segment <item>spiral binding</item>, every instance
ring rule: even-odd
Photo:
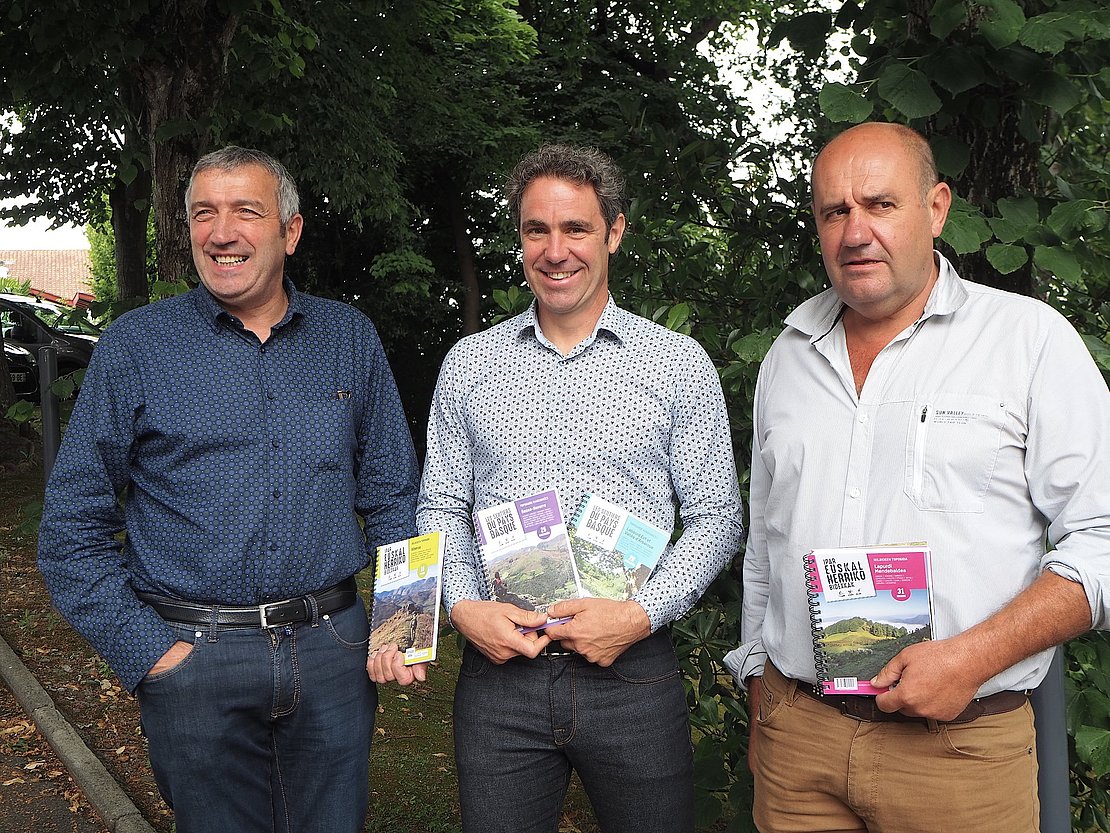
[[[804,568],[806,577],[805,581],[812,635],[814,662],[816,671],[818,692],[824,694],[824,684],[831,680],[828,667],[828,658],[823,646],[823,642],[818,585],[818,577],[816,561],[812,553],[807,553],[803,558]]]

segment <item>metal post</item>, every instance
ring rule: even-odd
[[[42,426],[44,481],[48,480],[57,455],[60,442],[60,420],[58,399],[51,388],[57,377],[57,350],[55,346],[47,345],[38,349],[39,380]]]
[[[1071,833],[1070,789],[1063,662],[1063,647],[1056,647],[1046,679],[1030,696],[1035,718],[1037,753],[1039,766],[1038,785],[1040,805],[1040,833]]]

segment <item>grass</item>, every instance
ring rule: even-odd
[[[27,524],[23,507],[41,497],[41,479],[36,471],[5,473],[0,481],[0,553],[5,559],[4,577],[10,582],[16,574],[34,588],[22,603],[11,607],[1,621],[8,637],[34,666],[41,657],[43,664],[36,672],[59,703],[65,705],[92,748],[113,750],[124,744],[133,745],[136,755],[123,765],[106,752],[106,761],[115,775],[139,801],[146,817],[161,831],[172,829],[149,775],[143,741],[137,734],[138,716],[133,699],[117,687],[104,691],[104,682],[117,682],[109,667],[78,639],[50,606],[34,568],[34,535],[38,523]],[[454,689],[460,661],[458,637],[448,626],[440,635],[438,660],[429,670],[427,683],[409,687],[381,686],[370,760],[370,810],[366,830],[372,833],[455,833],[460,830],[451,720]],[[583,789],[575,778],[571,785],[560,826],[561,833],[597,833],[598,828]],[[358,576],[361,589],[369,593],[369,569]]]

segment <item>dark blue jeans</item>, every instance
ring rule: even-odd
[[[355,833],[363,830],[368,799],[368,755],[377,697],[366,671],[368,622],[360,600],[350,608],[321,618],[315,627],[305,624],[268,630],[242,628],[213,630],[173,624],[179,639],[193,643],[193,651],[177,667],[142,682],[138,690],[143,729],[148,738],[151,763],[162,795],[174,811],[178,833]]]
[[[561,657],[516,658],[498,667],[471,646],[466,648],[455,696],[454,726],[463,833],[556,833],[572,768],[579,773],[604,833],[691,833],[693,829],[693,762],[686,701],[669,635],[663,631],[631,647],[609,668],[601,668],[576,655]]]

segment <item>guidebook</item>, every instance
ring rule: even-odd
[[[647,580],[670,540],[668,533],[646,522],[619,506],[592,494],[587,494],[574,519],[571,531],[571,544],[584,595],[621,600],[631,599]]]
[[[933,617],[930,590],[930,549],[924,545],[874,546],[812,550],[804,559],[817,677],[823,694],[839,693],[873,695],[885,691],[871,686],[870,681],[890,659],[905,647],[931,638]]]
[[[480,553],[486,569],[494,600],[513,604],[524,609],[545,612],[548,606],[559,601],[578,598],[582,595],[578,572],[570,547],[568,533],[556,492],[549,490],[475,512],[475,524]]]
[[[378,547],[375,572],[374,596],[371,619],[370,648],[379,647],[394,643],[405,653],[405,666],[436,660],[441,588],[441,569],[445,544],[444,533],[437,531]]]

